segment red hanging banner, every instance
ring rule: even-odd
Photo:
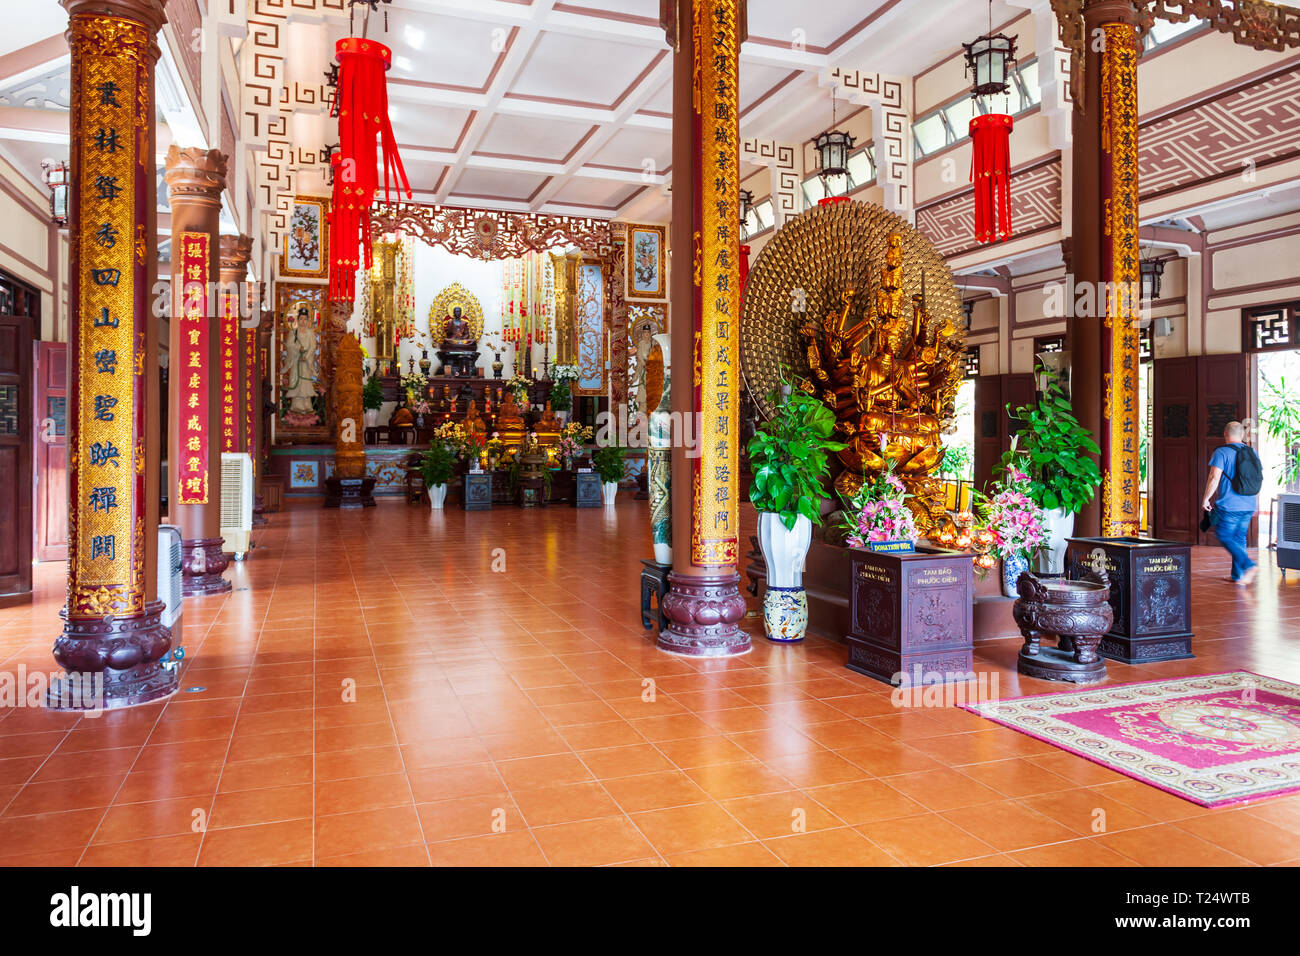
[[[390,189],[395,185],[411,199],[409,183],[402,164],[389,118],[385,73],[391,64],[391,51],[384,45],[366,38],[350,37],[336,41],[336,54],[339,66],[336,100],[338,108],[340,149],[331,159],[334,176],[334,202],[331,217],[332,256],[330,298],[350,302],[354,297],[354,274],[363,259],[366,269],[372,266],[368,210],[378,188],[380,148],[383,160],[385,201],[390,201]]]
[[[209,324],[205,311],[206,295],[210,262],[208,233],[180,233],[173,249],[173,321],[179,322],[182,330],[181,340],[185,347],[181,354],[172,357],[171,374],[178,376],[180,401],[179,444],[179,460],[176,464],[178,494],[177,501],[181,505],[206,504],[208,500],[208,441],[209,377],[208,360]]]
[[[981,243],[1009,239],[1012,233],[1009,185],[1009,135],[1013,127],[1013,119],[1010,115],[992,113],[973,117],[968,124],[973,147],[971,177],[974,187],[974,225],[975,239]]]
[[[243,328],[243,374],[244,392],[243,401],[244,447],[252,457],[255,475],[256,473],[258,456],[255,437],[255,386],[259,377],[256,370],[257,346],[257,327]]]
[[[220,325],[221,385],[221,438],[220,447],[222,452],[239,452],[239,358],[240,354],[239,339],[239,315],[234,293],[226,292],[222,294],[222,309]]]

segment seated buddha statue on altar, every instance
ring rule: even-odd
[[[527,430],[523,419],[515,402],[513,391],[506,390],[496,418],[496,429],[499,438],[507,449],[517,449],[522,443]]]
[[[471,399],[467,408],[464,421],[464,426],[467,432],[483,436],[486,440],[487,432],[487,427],[480,415],[475,401]]]
[[[444,364],[443,373],[453,377],[473,377],[478,357],[478,344],[472,337],[470,324],[463,315],[462,307],[457,304],[443,320],[443,335],[438,355]]]
[[[842,309],[802,328],[812,378],[802,385],[837,414],[836,436],[848,446],[836,454],[846,469],[836,478],[836,489],[845,496],[856,494],[866,476],[878,475],[891,459],[910,496],[908,500],[923,534],[930,531],[944,513],[941,481],[933,473],[942,456],[941,428],[954,414],[961,349],[956,327],[948,320],[934,328],[926,306],[923,275],[920,293],[907,302],[902,290],[903,262],[901,235],[890,234],[875,296],[868,297],[865,317],[851,324],[857,291],[849,287],[841,293]]]
[[[414,427],[415,423],[414,416],[407,404],[403,403],[396,407],[390,417],[389,423],[389,427],[398,427],[405,426]]]

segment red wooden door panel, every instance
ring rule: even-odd
[[[1153,427],[1151,461],[1153,470],[1152,499],[1149,504],[1155,538],[1194,543],[1198,540],[1200,487],[1198,483],[1199,467],[1197,357],[1155,359],[1153,369]]]
[[[34,443],[36,479],[34,525],[35,533],[35,554],[38,561],[67,560],[67,510],[68,504],[66,430],[67,392],[67,343],[37,342],[36,347],[35,371],[36,385],[34,413],[36,439]]]
[[[1197,360],[1198,422],[1197,476],[1199,483],[1195,490],[1194,507],[1199,508],[1201,495],[1208,472],[1208,462],[1212,452],[1223,444],[1223,428],[1229,421],[1240,421],[1249,415],[1250,373],[1249,356],[1243,353],[1199,356]],[[1199,544],[1217,543],[1211,533],[1199,533]],[[1252,542],[1257,532],[1257,521],[1253,521],[1250,532]]]
[[[6,599],[22,599],[31,592],[32,558],[32,343],[34,322],[32,318],[0,315],[0,604],[6,603]]]

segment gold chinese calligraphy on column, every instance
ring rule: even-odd
[[[693,95],[699,137],[696,148],[700,204],[696,211],[694,320],[695,407],[700,410],[698,457],[694,458],[691,561],[694,566],[733,566],[737,559],[738,527],[737,519],[739,302],[738,171],[738,0],[700,0],[692,5],[694,50]]]
[[[1104,25],[1105,43],[1101,63],[1102,148],[1106,163],[1103,172],[1103,224],[1102,275],[1109,291],[1101,345],[1108,369],[1104,383],[1104,412],[1099,443],[1102,449],[1102,534],[1106,536],[1130,536],[1139,534],[1140,512],[1139,418],[1140,414],[1139,357],[1140,254],[1138,240],[1139,216],[1137,148],[1138,126],[1137,99],[1137,63],[1139,51],[1136,27],[1116,22]]]
[[[240,400],[239,387],[240,335],[238,303],[235,292],[222,292],[220,345],[221,367],[221,436],[220,447],[222,452],[238,452],[240,448]]]
[[[144,558],[147,315],[144,304],[146,276],[143,236],[136,224],[146,220],[147,178],[154,174],[149,149],[149,103],[150,37],[143,25],[120,18],[77,14],[70,19],[72,113],[70,119],[73,189],[71,286],[77,319],[71,326],[70,351],[75,357],[70,385],[70,506],[69,619],[142,613],[145,605]]]

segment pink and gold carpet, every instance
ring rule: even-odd
[[[1216,807],[1300,791],[1300,686],[1247,672],[1228,673],[1097,687],[966,705],[967,710],[1200,805]]]

